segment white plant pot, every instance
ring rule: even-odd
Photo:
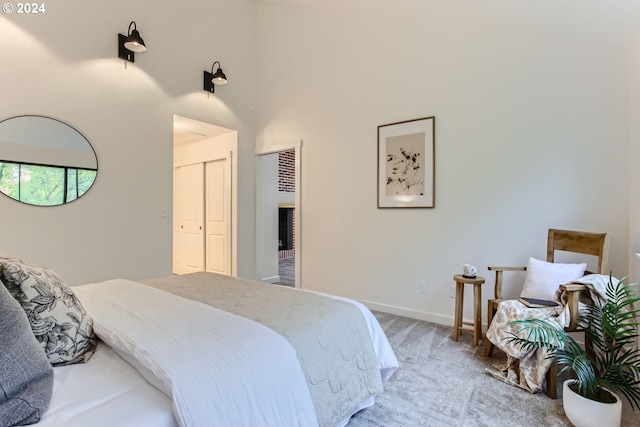
[[[616,403],[603,403],[588,399],[576,393],[568,387],[574,380],[566,380],[563,384],[563,405],[566,416],[575,427],[620,427],[621,421],[622,403],[619,397],[615,393],[611,393],[616,397]]]

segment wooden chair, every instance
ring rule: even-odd
[[[606,233],[594,233],[564,230],[549,229],[547,247],[547,262],[554,262],[555,252],[558,250],[596,256],[598,260],[597,274],[609,274],[608,258],[610,235]],[[490,325],[499,304],[503,300],[501,296],[504,271],[526,271],[526,267],[503,267],[489,266],[488,270],[495,271],[494,299],[488,300],[487,328]],[[564,284],[559,287],[567,291],[568,299],[567,303],[570,315],[570,325],[564,329],[570,331],[578,331],[579,315],[578,309],[579,293],[587,288],[583,285],[575,284]],[[557,398],[556,380],[557,376],[557,366],[553,365],[547,373],[547,395],[552,398]],[[491,356],[495,345],[486,339],[485,350],[485,356]],[[589,275],[592,272],[584,272]]]

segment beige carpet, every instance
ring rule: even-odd
[[[506,357],[497,349],[492,358],[484,358],[483,353],[483,341],[479,347],[472,346],[472,333],[464,333],[458,342],[451,340],[453,328],[377,312],[375,314],[388,337],[400,363],[400,368],[385,386],[385,391],[377,398],[374,406],[359,412],[348,422],[348,427],[375,426],[494,426],[571,426],[564,414],[561,399],[553,400],[541,393],[533,395],[525,391],[498,381],[485,372],[486,368]],[[632,412],[625,400],[622,426],[640,426],[640,411]]]

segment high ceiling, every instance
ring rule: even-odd
[[[260,3],[285,4],[316,8],[351,9],[365,6],[369,9],[376,8],[388,10],[410,7],[413,12],[424,14],[425,23],[458,27],[487,31],[495,31],[575,42],[582,42],[627,47],[640,30],[640,0],[256,0]]]

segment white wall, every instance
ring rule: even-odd
[[[171,1],[87,1],[58,0],[46,4],[46,13],[36,16],[1,14],[0,19],[0,49],[3,65],[0,69],[0,119],[23,114],[38,114],[62,120],[79,130],[92,144],[98,157],[99,171],[96,183],[84,197],[66,206],[46,208],[28,206],[0,196],[0,252],[27,259],[52,268],[73,284],[118,277],[137,278],[165,275],[171,272],[171,218],[161,218],[161,209],[171,212],[172,196],[172,122],[175,114],[237,130],[239,141],[239,275],[253,278],[255,270],[255,159],[255,111],[257,97],[256,62],[256,6],[253,0]],[[117,33],[126,33],[130,20],[135,20],[149,51],[136,55],[136,63],[126,65],[117,56]],[[220,60],[230,83],[210,96],[202,90],[202,76],[215,60]]]
[[[640,259],[635,257],[635,253],[640,253],[640,169],[638,160],[640,159],[640,34],[639,32],[629,50],[629,113],[628,117],[629,129],[629,152],[628,156],[629,178],[629,191],[628,195],[629,203],[629,260],[631,279],[636,282],[640,281]]]
[[[258,6],[258,40],[260,100],[259,149],[299,138],[305,140],[302,176],[304,287],[372,302],[389,310],[437,321],[451,322],[454,301],[448,296],[453,274],[460,272],[463,262],[479,265],[479,274],[492,281],[487,265],[525,265],[529,255],[544,259],[548,227],[612,233],[611,264],[614,274],[622,276],[628,272],[627,58],[625,49],[613,46],[555,40],[551,37],[519,36],[514,33],[438,25],[437,8],[419,7],[416,2],[396,2],[390,7],[356,8],[344,6],[303,6],[263,3]],[[378,125],[435,115],[436,119],[436,178],[435,209],[376,209],[376,131]],[[418,293],[418,281],[428,282],[428,295]],[[491,283],[484,286],[484,300],[493,292]]]
[[[550,36],[518,36],[507,27],[499,31],[472,24],[457,27],[441,25],[437,7],[420,7],[418,2],[375,2],[376,8],[354,9],[331,2],[326,8],[256,3],[251,0],[97,2],[58,0],[41,16],[0,15],[1,88],[0,119],[22,114],[39,114],[63,120],[82,132],[95,147],[100,169],[95,186],[81,199],[64,207],[36,208],[0,196],[0,251],[52,267],[73,284],[119,276],[137,278],[168,274],[171,270],[171,218],[161,218],[162,207],[171,212],[172,120],[174,113],[239,131],[239,276],[255,277],[255,137],[258,128],[258,150],[305,139],[303,166],[305,287],[402,308],[405,313],[445,321],[452,316],[454,302],[447,297],[452,275],[466,262],[476,263],[486,278],[489,264],[523,264],[529,255],[544,257],[547,227],[613,232],[611,265],[617,276],[629,272],[629,250],[637,251],[640,240],[638,217],[638,173],[632,160],[638,157],[640,132],[633,120],[640,110],[637,72],[640,41],[633,44],[629,70],[627,50],[597,43],[559,41]],[[376,210],[376,127],[383,123],[436,115],[436,209],[424,210]],[[135,19],[149,49],[126,68],[116,56],[116,33],[126,33],[130,21]],[[201,90],[202,72],[219,59],[231,83],[210,96]],[[430,294],[418,294],[418,280],[427,280]],[[485,299],[492,287],[485,284]]]
[[[173,154],[173,165],[176,167],[190,164],[208,162],[206,161],[217,160],[222,155],[227,155],[234,150],[238,136],[236,131],[230,130],[227,132],[217,136],[209,137],[191,142],[182,144],[175,146]]]

